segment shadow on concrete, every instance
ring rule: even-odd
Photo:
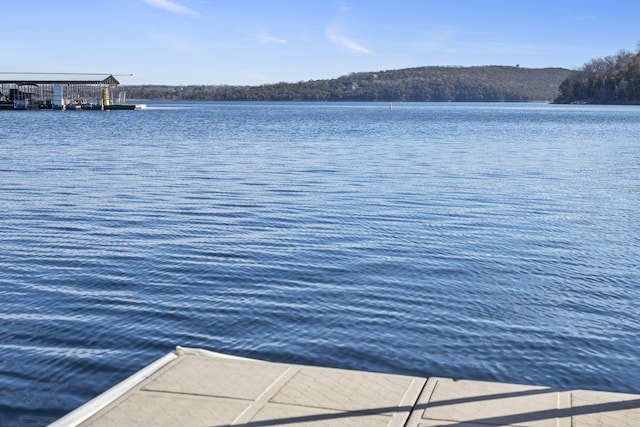
[[[248,427],[261,427],[287,425],[335,420],[335,421],[366,416],[390,414],[400,412],[421,411],[433,407],[438,407],[468,403],[496,400],[559,392],[559,390],[548,388],[543,389],[531,390],[517,392],[503,393],[465,398],[453,399],[417,405],[412,407],[408,406],[400,406],[373,408],[360,411],[348,411],[336,413],[311,415],[250,422],[238,425]],[[511,414],[503,416],[489,417],[462,421],[453,419],[441,420],[447,422],[447,426],[467,426],[471,423],[475,424],[500,425],[518,424],[528,422],[593,414],[600,414],[640,408],[640,399],[617,401],[579,406],[568,408],[544,410]],[[426,419],[430,419],[427,414]]]

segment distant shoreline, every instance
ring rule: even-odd
[[[546,68],[536,69],[513,66],[484,66],[480,67],[423,67],[384,71],[353,73],[333,79],[290,83],[278,83],[254,86],[204,85],[121,85],[121,89],[126,92],[129,99],[152,101],[329,101],[402,102],[550,102],[557,98],[560,85],[573,71],[561,68]]]

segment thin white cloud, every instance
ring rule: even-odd
[[[373,54],[373,51],[363,46],[352,40],[351,40],[340,34],[339,28],[335,25],[330,25],[327,29],[325,33],[326,37],[332,42],[336,44],[344,47],[352,51],[357,53],[368,54]]]
[[[278,38],[277,37],[266,34],[260,34],[259,36],[258,34],[258,39],[261,43],[268,44],[276,43],[277,44],[283,44],[287,43],[287,40]]]
[[[198,15],[196,12],[185,6],[175,1],[171,0],[142,0],[146,3],[151,6],[159,8],[174,13],[188,15]]]

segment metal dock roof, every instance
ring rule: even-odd
[[[119,85],[119,81],[111,74],[91,73],[41,73],[19,72],[0,72],[0,84],[34,85],[41,84],[92,84]]]

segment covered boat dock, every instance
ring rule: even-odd
[[[121,92],[116,95],[117,88],[120,83],[112,74],[85,73],[18,73],[0,72],[0,110],[36,110],[40,109],[57,110],[81,110],[136,109],[144,108],[144,105],[125,104],[125,93]]]

